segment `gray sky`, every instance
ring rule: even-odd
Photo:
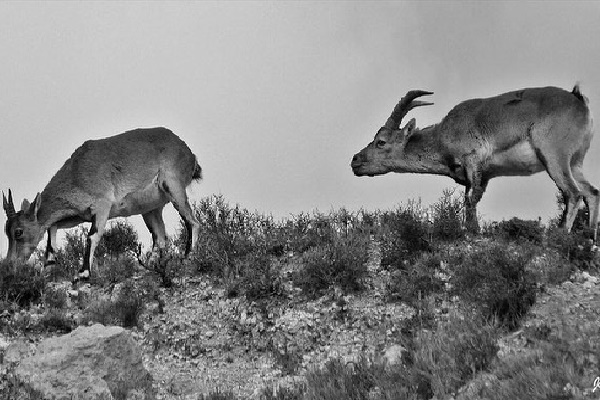
[[[0,2],[0,147],[0,190],[12,189],[18,205],[24,196],[31,200],[83,140],[113,135],[137,127],[166,126],[182,137],[198,157],[206,178],[188,191],[192,200],[217,192],[249,209],[272,213],[278,217],[318,208],[324,212],[337,207],[383,209],[420,196],[425,204],[434,202],[453,181],[448,178],[421,175],[393,174],[370,179],[354,177],[349,166],[351,156],[366,144],[385,121],[397,101],[409,89],[433,90],[435,105],[411,112],[421,127],[437,122],[458,102],[473,97],[485,97],[524,87],[552,85],[570,89],[578,80],[596,116],[600,115],[600,2],[333,2],[62,2]],[[478,210],[485,219],[552,217],[556,214],[555,186],[545,173],[527,178],[499,178],[492,180]],[[590,180],[600,186],[600,138],[592,143],[584,167]],[[170,206],[165,215],[172,233],[178,218]],[[140,217],[132,218],[143,240],[149,239]],[[0,247],[4,256],[6,247],[4,234]]]

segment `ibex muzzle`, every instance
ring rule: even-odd
[[[83,222],[91,222],[83,265],[80,274],[81,279],[89,277],[89,269],[93,261],[94,250],[103,233],[107,220],[115,217],[141,214],[152,236],[154,247],[161,248],[165,245],[166,237],[162,213],[163,207],[170,201],[182,217],[188,230],[188,242],[186,246],[186,255],[196,246],[199,232],[199,225],[189,204],[186,188],[192,181],[201,179],[201,170],[196,157],[182,140],[168,129],[161,128],[133,130],[103,139],[87,141],[75,151],[31,204],[25,199],[19,211],[15,211],[11,190],[6,197],[3,193],[3,207],[7,216],[5,231],[9,240],[8,259],[28,259],[47,231],[46,261],[52,264],[55,249],[57,229],[73,227]]]

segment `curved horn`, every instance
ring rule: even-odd
[[[406,93],[406,94],[395,107],[385,124],[384,127],[390,129],[399,129],[399,127],[403,117],[412,109],[419,106],[431,105],[434,103],[422,101],[412,101],[419,97],[434,94],[431,92],[420,90],[413,90]]]
[[[7,217],[8,218],[9,218],[16,214],[12,197],[12,193],[10,189],[9,188],[8,195],[8,201],[3,191],[3,207],[6,213]]]

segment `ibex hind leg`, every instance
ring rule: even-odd
[[[589,211],[589,219],[588,224],[593,233],[593,239],[596,243],[597,233],[597,228],[599,215],[600,199],[600,191],[585,178],[581,169],[581,166],[578,165],[573,168],[573,176],[578,183],[582,191],[584,199]]]
[[[541,151],[538,151],[538,156],[544,164],[549,175],[563,195],[565,207],[561,221],[560,226],[564,228],[569,232],[571,230],[576,217],[582,195],[582,191],[574,177],[568,157],[558,154],[553,154],[547,155]]]
[[[159,257],[162,257],[162,253],[164,248],[166,244],[166,233],[164,221],[162,215],[163,207],[160,207],[142,215],[144,221],[146,225],[152,236],[153,244],[153,258],[157,252]]]
[[[169,181],[165,179],[162,184],[162,188],[184,221],[188,235],[188,239],[186,243],[185,255],[187,256],[191,250],[195,249],[198,239],[200,226],[189,203],[187,195],[185,190],[185,186],[180,182],[176,180]]]

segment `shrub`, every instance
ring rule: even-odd
[[[232,393],[234,392],[226,391],[222,392],[218,390],[217,391],[211,392],[208,394],[203,394],[199,395],[198,399],[201,400],[237,400],[238,398]]]
[[[331,243],[338,238],[347,238],[353,236],[361,236],[368,237],[375,231],[375,215],[362,210],[354,214],[343,207],[337,210],[333,210],[328,214],[317,212],[312,213],[314,214],[303,213],[296,215],[282,223],[280,230],[284,232],[280,235],[285,237],[286,249],[298,253],[303,253],[312,248]]]
[[[44,298],[44,302],[47,306],[51,308],[62,309],[67,307],[68,301],[68,294],[63,289],[57,288],[47,288],[45,292]]]
[[[117,314],[122,326],[127,328],[130,327],[134,327],[139,325],[139,318],[144,311],[147,297],[142,288],[136,288],[132,280],[128,280],[124,284],[114,304],[115,308],[118,312]]]
[[[186,273],[186,268],[188,268],[193,261],[184,260],[172,251],[172,247],[169,247],[161,252],[160,257],[153,257],[148,259],[145,263],[145,268],[157,275],[160,279],[160,286],[166,288],[170,288],[173,286],[173,282],[176,277]]]
[[[302,364],[302,355],[300,351],[297,347],[289,346],[287,337],[278,347],[272,339],[267,345],[267,348],[284,375],[295,375],[298,371]]]
[[[310,369],[306,374],[306,382],[289,389],[275,391],[271,388],[263,390],[264,399],[301,399],[310,400],[333,399],[399,399],[422,400],[433,398],[446,398],[450,394],[455,392],[477,373],[488,368],[498,349],[496,342],[497,338],[494,328],[477,318],[472,319],[455,316],[442,323],[437,331],[422,331],[414,335],[407,346],[410,353],[403,363],[388,365],[378,362],[374,362],[364,355],[359,356],[355,361],[345,361],[339,357],[327,361],[323,367]]]
[[[404,210],[400,208],[395,210],[382,213],[381,218],[381,232],[379,236],[381,255],[381,266],[399,269],[404,267],[405,263],[418,257],[421,252],[430,250],[430,245],[427,239],[427,229],[425,225],[417,214],[414,208],[408,208]]]
[[[434,307],[434,303],[430,301],[424,301],[414,305],[416,312],[409,318],[403,320],[400,329],[400,333],[405,337],[411,337],[419,331],[422,330],[435,330],[436,324],[437,324],[436,311]]]
[[[517,352],[498,359],[491,372],[495,378],[493,385],[480,385],[477,393],[472,393],[472,398],[483,398],[493,400],[500,400],[512,398],[524,398],[537,400],[552,399],[578,399],[588,397],[592,392],[600,358],[600,349],[598,345],[598,331],[596,323],[573,324],[571,315],[560,307],[552,317],[555,332],[545,325],[532,332],[524,331],[530,350]],[[582,396],[581,388],[585,389]]]
[[[529,264],[528,268],[535,276],[539,287],[543,288],[547,284],[558,285],[568,280],[575,270],[575,266],[563,255],[556,249],[549,246],[539,246],[532,245],[532,250],[536,255]]]
[[[507,221],[503,221],[498,224],[498,230],[500,235],[504,238],[510,240],[520,240],[524,239],[538,244],[542,244],[544,239],[544,228],[539,221],[528,220],[522,220],[515,217]]]
[[[375,387],[378,377],[377,370],[363,357],[359,362],[348,364],[338,358],[329,360],[322,369],[309,371],[306,375],[306,388],[303,398],[307,400],[332,399],[367,399],[371,390]]]
[[[396,271],[392,276],[388,284],[388,299],[394,301],[402,301],[414,307],[418,307],[421,300],[431,294],[444,292],[444,283],[436,273],[439,269],[441,261],[439,256],[426,253],[413,262],[407,265],[404,269]]]
[[[264,387],[261,393],[260,399],[265,400],[300,400],[304,399],[304,385],[297,385],[293,387]]]
[[[63,278],[70,279],[77,274],[82,264],[85,251],[87,233],[87,229],[81,226],[65,231],[65,239],[63,247],[56,250],[56,262],[59,268],[52,268],[52,279],[56,279]]]
[[[235,261],[244,257],[253,251],[257,242],[265,243],[262,228],[265,218],[256,214],[252,214],[246,209],[242,208],[238,205],[231,207],[221,195],[204,198],[198,203],[192,205],[196,217],[200,222],[200,236],[198,245],[194,255],[194,260],[200,272],[208,272],[224,278],[235,270]],[[174,243],[182,249],[187,240],[187,232],[182,224],[179,237]]]
[[[32,303],[38,302],[45,290],[46,280],[36,271],[35,267],[24,262],[13,262],[5,259],[0,262],[0,300],[7,302],[13,302],[22,307],[28,306]]]
[[[455,267],[454,276],[450,279],[454,286],[455,294],[479,308],[488,319],[498,318],[502,325],[510,329],[517,328],[520,320],[534,303],[536,296],[536,283],[532,273],[525,270],[533,254],[522,247],[507,248],[506,244],[496,243],[469,251],[464,251],[455,256],[452,263]]]
[[[464,200],[455,195],[455,189],[445,189],[442,196],[433,206],[433,236],[437,239],[449,241],[456,240],[464,238],[466,230],[463,223],[464,219]]]
[[[312,248],[331,243],[335,235],[334,225],[331,216],[316,212],[312,215],[307,213],[302,213],[295,216],[290,220],[286,228],[290,250],[296,253],[303,253]]]
[[[282,295],[283,291],[283,284],[278,270],[275,269],[270,256],[264,250],[259,248],[239,261],[242,265],[238,268],[245,273],[239,281],[248,300],[253,301],[270,298]]]
[[[356,215],[353,222],[353,229],[357,230],[363,234],[374,235],[378,231],[379,227],[378,228],[379,212],[377,211],[373,212],[369,212],[365,210],[360,210]]]
[[[599,268],[600,261],[598,258],[598,253],[591,250],[592,243],[590,239],[586,239],[587,235],[585,230],[573,231],[567,234],[562,228],[554,227],[548,228],[548,247],[557,251],[567,262],[571,264],[573,268],[587,270]]]
[[[132,225],[126,220],[111,221],[108,229],[106,229],[98,246],[96,254],[99,256],[107,255],[113,258],[118,258],[128,252],[138,254],[141,246],[140,242],[138,240],[138,236]]]
[[[498,351],[496,331],[493,326],[481,321],[481,318],[474,316],[454,316],[440,324],[436,332],[425,330],[418,332],[413,341],[412,364],[411,368],[428,380],[433,393],[438,398],[445,398],[450,394],[457,391],[461,387],[479,371],[486,370]]]
[[[346,362],[338,358],[329,360],[323,368],[310,370],[306,375],[306,384],[296,389],[295,393],[303,394],[302,399],[310,400],[333,399],[364,399],[383,400],[390,399],[423,400],[433,398],[433,393],[428,374],[402,364],[397,364],[390,366],[380,363],[374,363],[364,356],[360,356],[356,362]]]
[[[92,280],[95,284],[99,284],[105,286],[114,284],[125,281],[133,276],[137,265],[137,261],[132,259],[124,258],[119,259],[106,259],[103,264],[98,264],[95,274],[92,275]]]
[[[362,278],[366,275],[369,244],[368,237],[356,236],[335,238],[332,243],[317,246],[306,251],[303,255],[301,260],[303,268],[292,275],[294,284],[299,287],[310,297],[315,297],[334,285],[339,285],[344,292],[354,292],[362,289]]]
[[[95,260],[100,261],[108,255],[111,259],[110,261],[118,260],[130,253],[139,254],[141,247],[137,234],[131,224],[125,220],[112,221],[104,233],[94,253]],[[65,243],[63,247],[57,250],[56,255],[57,263],[62,266],[61,272],[67,272],[69,277],[74,276],[79,269],[84,257],[88,233],[88,229],[82,226],[67,231],[65,235]]]
[[[157,295],[157,289],[151,281],[147,280],[142,280],[140,284],[130,279],[115,287],[113,294],[113,299],[96,299],[92,301],[91,305],[86,308],[85,315],[87,320],[97,322],[106,325],[119,325],[125,327],[130,327],[139,326],[139,318],[143,312],[147,303],[151,300],[155,300]]]

